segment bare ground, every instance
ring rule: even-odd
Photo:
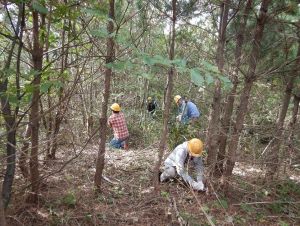
[[[93,183],[98,146],[91,146],[80,151],[75,151],[65,147],[60,150],[58,159],[42,166],[41,173],[45,176],[44,185],[40,194],[40,202],[38,206],[33,206],[25,203],[26,192],[29,190],[23,178],[19,176],[15,181],[15,185],[12,203],[7,213],[9,225],[73,225],[217,225],[300,225],[300,194],[294,192],[286,194],[286,201],[277,195],[278,185],[261,183],[262,172],[257,169],[253,170],[253,166],[239,164],[235,170],[235,174],[230,183],[230,189],[225,193],[221,188],[219,180],[213,183],[208,179],[208,193],[195,193],[183,184],[180,180],[176,180],[162,184],[159,193],[154,193],[151,181],[153,175],[151,171],[157,155],[157,148],[153,146],[140,150],[106,150],[106,164],[102,190],[101,194],[96,194],[93,187]],[[66,165],[65,159],[72,159],[77,153],[79,155]]]

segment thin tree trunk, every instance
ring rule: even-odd
[[[213,169],[215,168],[216,161],[217,157],[217,149],[218,141],[219,127],[220,113],[221,93],[221,84],[220,79],[216,79],[215,83],[215,87],[212,105],[211,113],[209,117],[209,123],[208,127],[206,145],[206,149],[208,153],[207,160],[208,165]]]
[[[285,93],[284,97],[283,98],[280,112],[276,125],[274,139],[272,139],[270,147],[270,150],[267,161],[267,166],[266,179],[271,181],[278,170],[280,166],[279,158],[280,154],[280,147],[282,142],[282,138],[284,122],[288,109],[294,85],[295,78],[300,75],[300,42],[299,40],[298,48],[297,59],[295,62],[295,68],[291,75],[288,78],[288,82],[286,86]]]
[[[149,95],[148,91],[149,87],[149,81],[148,79],[144,79],[143,89],[141,94],[142,94],[141,96],[143,97],[141,101],[141,105],[140,106],[141,108],[145,108],[145,106],[147,102],[147,98]]]
[[[228,18],[229,8],[229,0],[223,0],[221,6],[220,23],[219,28],[218,45],[217,50],[216,61],[218,68],[220,72],[223,72],[225,62],[224,55],[225,48],[226,34],[226,30]]]
[[[94,103],[93,99],[94,89],[94,74],[93,65],[91,65],[91,81],[89,91],[89,100],[88,104],[89,108],[89,116],[87,120],[87,128],[88,134],[90,137],[93,133],[94,123],[93,111],[94,113]]]
[[[213,100],[211,112],[209,119],[208,131],[207,134],[206,147],[208,154],[207,162],[209,166],[214,170],[217,158],[217,152],[219,132],[220,116],[221,94],[221,82],[218,77],[215,82],[215,87]],[[221,10],[219,30],[218,46],[217,50],[216,61],[219,71],[222,73],[224,69],[224,62],[225,64],[224,56],[224,52],[226,37],[226,30],[228,18],[229,6],[229,0],[224,0],[221,6]]]
[[[11,197],[13,181],[14,180],[16,159],[16,118],[15,113],[12,112],[10,104],[8,98],[4,95],[0,95],[1,109],[2,114],[5,121],[6,131],[7,132],[6,137],[6,151],[7,155],[6,162],[7,164],[3,182],[3,186],[1,192],[2,197],[1,199],[5,209],[6,209],[9,203]],[[6,73],[6,71],[10,69],[13,54],[16,43],[17,37],[13,42],[6,62],[3,69],[3,72]],[[16,33],[15,35],[18,36],[20,29],[20,25],[24,14],[22,4],[19,4],[19,11],[17,24],[15,29]],[[7,78],[0,82],[0,93],[5,94],[8,88],[8,78]]]
[[[19,167],[22,174],[24,178],[28,178],[29,176],[29,170],[27,164],[28,152],[30,143],[29,139],[31,135],[31,131],[29,123],[26,127],[26,129],[23,136],[24,141],[23,142],[19,159]]]
[[[7,225],[6,222],[4,207],[4,205],[3,200],[1,194],[0,197],[0,226],[5,226]],[[0,183],[0,188],[2,191],[2,187]]]
[[[39,110],[40,90],[39,88],[41,80],[41,75],[43,60],[43,46],[40,35],[40,28],[44,26],[45,22],[45,15],[41,15],[41,25],[39,25],[39,14],[36,10],[32,10],[33,26],[33,48],[31,54],[32,54],[33,68],[36,72],[32,84],[34,88],[32,95],[32,101],[30,113],[29,117],[29,121],[31,126],[31,151],[29,164],[30,166],[30,171],[31,193],[29,196],[27,201],[34,203],[37,203],[38,199],[39,185],[40,184],[39,179],[39,171],[38,167],[39,167],[38,159],[39,139]]]
[[[63,120],[63,118],[67,109],[67,103],[63,103],[64,93],[64,88],[62,85],[59,90],[59,106],[60,106],[57,110],[54,120],[54,125],[53,123],[54,128],[52,130],[52,137],[51,141],[52,141],[51,147],[50,154],[47,158],[54,159],[56,158],[56,152],[58,145],[58,134],[60,130],[61,123]],[[64,29],[62,32],[62,45],[61,60],[60,64],[61,68],[60,67],[60,72],[61,76],[63,74],[67,64],[68,52],[69,51],[68,44],[65,49],[66,37],[66,33]],[[66,26],[66,19],[64,19],[63,24],[63,26]],[[61,82],[64,83],[63,78],[62,78]],[[66,0],[63,2],[67,4]]]
[[[106,67],[105,72],[103,97],[100,120],[100,141],[97,160],[96,167],[96,171],[94,179],[94,184],[98,191],[99,191],[101,187],[102,177],[102,173],[104,168],[105,148],[107,129],[107,116],[108,104],[110,93],[110,87],[111,79],[113,75],[113,72],[111,68]],[[109,0],[109,11],[107,28],[108,34],[112,34],[114,31],[114,24],[113,22],[115,18],[115,0]],[[115,45],[113,37],[107,37],[107,49],[106,64],[114,62],[115,52]]]
[[[225,157],[226,150],[227,140],[229,133],[230,124],[233,111],[233,107],[237,90],[238,85],[239,83],[238,78],[239,68],[241,63],[242,47],[244,43],[245,31],[249,13],[252,6],[253,0],[248,0],[246,4],[245,10],[243,11],[243,15],[237,36],[235,52],[235,62],[233,76],[233,86],[227,98],[227,102],[226,103],[224,112],[224,116],[221,121],[221,126],[219,138],[219,150],[217,159],[217,163],[215,171],[215,175],[221,176],[224,170],[223,166]]]
[[[292,163],[292,159],[293,153],[295,150],[295,148],[293,144],[294,143],[294,139],[295,127],[297,121],[297,117],[299,109],[300,95],[300,91],[298,95],[295,94],[294,96],[293,107],[292,116],[289,125],[289,134],[287,144],[287,153],[289,153],[290,159],[290,164]]]
[[[53,120],[52,111],[51,111],[46,115],[48,116],[45,116],[47,120],[47,130],[46,134],[47,146],[46,151],[47,155],[46,155],[48,159],[48,156],[50,156],[51,146],[51,137],[53,124]],[[52,6],[50,6],[49,11],[47,27],[47,33],[45,42],[45,46],[46,58],[47,62],[49,62],[49,54],[48,52],[50,44],[49,39],[50,34],[51,30],[50,31],[52,19]],[[48,109],[50,109],[52,108],[51,95],[51,88],[50,86],[47,92],[47,105]],[[48,80],[50,80],[50,77],[48,77]]]
[[[154,176],[153,181],[155,190],[158,190],[159,180],[158,176],[159,174],[159,169],[161,165],[164,152],[166,144],[168,129],[168,123],[172,99],[173,81],[175,70],[173,65],[169,70],[168,75],[167,86],[165,102],[165,106],[163,116],[163,128],[161,138],[159,145],[158,161],[157,161],[155,166],[154,169]],[[175,26],[177,17],[176,16],[176,8],[177,0],[172,0],[172,8],[173,12],[172,21],[172,28],[171,39],[169,57],[170,60],[173,60],[175,55],[175,46],[176,28]]]
[[[20,23],[19,42],[17,54],[16,67],[16,78],[15,76],[16,82],[16,93],[18,101],[21,101],[21,96],[20,91],[21,93],[20,84],[20,74],[21,54],[23,46],[23,34],[25,26],[25,4],[24,2],[20,4],[19,3],[20,15],[21,19]],[[17,118],[19,110],[19,105],[17,105],[15,109],[15,117]]]
[[[236,120],[233,130],[232,136],[229,144],[228,151],[228,159],[226,163],[225,170],[225,176],[231,176],[236,160],[237,151],[238,143],[242,129],[243,129],[244,118],[247,112],[248,108],[248,104],[252,87],[256,78],[255,71],[256,73],[256,67],[259,60],[260,54],[260,47],[267,16],[268,7],[271,1],[272,0],[263,0],[261,6],[259,16],[257,20],[257,24],[255,28],[254,37],[251,54],[250,53],[249,66],[248,71],[244,83],[244,87],[240,98],[240,102],[237,113]]]

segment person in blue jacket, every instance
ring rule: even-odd
[[[193,102],[184,100],[180,95],[176,95],[174,98],[174,100],[178,107],[178,115],[176,118],[178,121],[184,124],[194,124],[200,116],[200,112],[196,105]]]

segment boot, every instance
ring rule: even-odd
[[[124,150],[126,150],[126,152],[129,148],[128,143],[126,141],[124,145]]]

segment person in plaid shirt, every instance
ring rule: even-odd
[[[109,118],[108,120],[108,124],[113,130],[114,136],[112,140],[110,142],[110,146],[120,149],[121,148],[128,150],[128,140],[129,134],[124,114],[121,111],[119,104],[115,103],[111,105],[110,109],[112,110],[112,114]]]

